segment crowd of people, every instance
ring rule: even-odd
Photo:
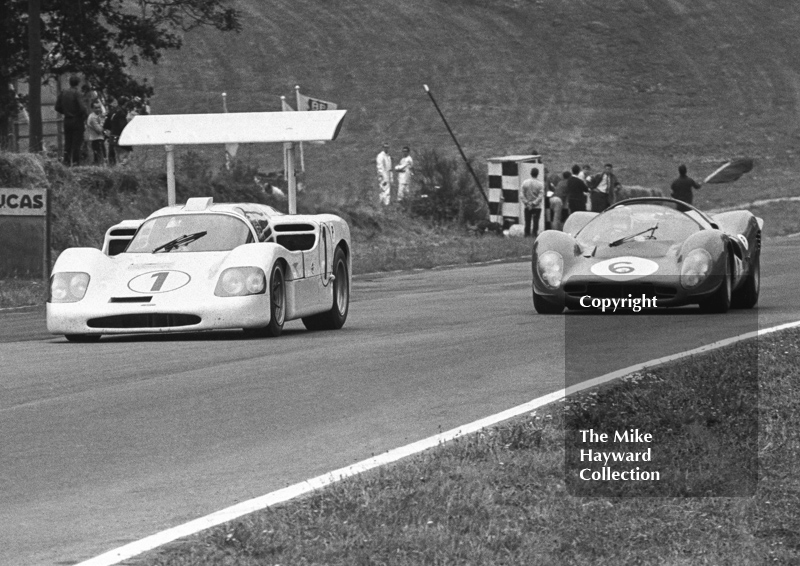
[[[63,164],[71,166],[87,163],[97,165],[125,165],[133,149],[128,146],[120,146],[118,142],[124,128],[136,115],[149,113],[147,102],[138,97],[108,97],[106,100],[96,91],[89,88],[81,90],[81,79],[74,74],[69,80],[69,88],[62,91],[56,101],[55,110],[63,116],[64,151]],[[87,109],[87,98],[89,102]]]
[[[577,164],[560,174],[549,175],[544,171],[544,180],[540,179],[540,170],[535,167],[531,169],[530,178],[521,183],[520,198],[525,210],[524,223],[524,235],[536,237],[539,227],[543,203],[546,211],[545,218],[545,229],[561,229],[564,223],[571,213],[579,211],[603,212],[618,200],[622,185],[614,172],[613,164],[607,162],[601,172],[592,175],[592,167],[587,164],[581,166]],[[700,189],[702,185],[687,175],[687,166],[682,164],[678,167],[679,177],[672,182],[670,197],[691,204],[693,199],[693,189]]]
[[[522,182],[520,193],[520,199],[525,210],[524,223],[524,236],[536,236],[539,228],[543,205],[546,211],[544,221],[546,229],[561,229],[568,216],[573,212],[582,211],[602,212],[614,202],[621,184],[613,171],[613,164],[607,163],[602,172],[593,175],[589,164],[582,166],[576,164],[559,175],[548,175],[547,170],[541,171],[536,166],[530,170],[530,178]]]

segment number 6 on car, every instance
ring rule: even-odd
[[[625,281],[639,278],[656,273],[659,268],[658,263],[647,259],[631,256],[625,256],[598,262],[592,265],[590,269],[592,273],[611,280],[618,281]]]

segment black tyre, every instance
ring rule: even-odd
[[[286,312],[286,290],[284,270],[281,263],[276,262],[272,268],[269,280],[270,318],[269,324],[263,328],[262,333],[267,336],[272,337],[280,336],[284,327]]]
[[[540,314],[561,314],[564,309],[564,305],[552,302],[533,292],[533,302],[536,312]]]
[[[733,294],[731,304],[732,308],[741,309],[749,309],[755,307],[758,303],[760,291],[760,251],[758,255],[755,259],[747,278],[740,289],[736,290]]]
[[[730,265],[730,258],[725,257],[725,269],[724,278],[718,289],[707,299],[700,303],[700,307],[703,312],[714,313],[725,313],[730,309],[732,296],[732,277]]]
[[[95,343],[99,341],[102,335],[73,334],[69,334],[64,336],[69,342],[78,343]]]
[[[308,330],[333,330],[342,328],[347,318],[350,300],[349,273],[347,259],[343,250],[337,246],[332,265],[332,272],[334,276],[333,285],[333,305],[329,311],[319,314],[302,318],[303,323]]]

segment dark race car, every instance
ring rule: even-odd
[[[697,304],[705,312],[725,312],[730,308],[753,308],[758,302],[760,283],[760,255],[763,221],[746,210],[726,212],[710,216],[690,205],[671,198],[646,197],[623,200],[601,213],[576,212],[569,217],[562,231],[545,231],[534,242],[532,262],[534,308],[540,314],[559,314],[566,308],[637,309],[643,307],[665,307]]]

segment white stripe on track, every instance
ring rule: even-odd
[[[288,501],[341,480],[399,460],[518,416],[562,399],[566,396],[603,384],[641,370],[713,350],[744,340],[786,329],[800,327],[800,320],[726,339],[688,351],[630,366],[552,393],[518,406],[465,425],[387,452],[383,454],[235,505],[189,522],[160,532],[110,551],[80,563],[75,566],[111,566],[145,552],[179,539],[280,503]]]

